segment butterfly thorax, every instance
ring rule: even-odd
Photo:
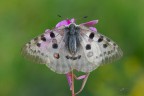
[[[65,46],[68,52],[73,56],[76,54],[79,49],[80,45],[80,34],[79,36],[80,32],[80,28],[74,24],[73,23],[71,24],[67,27],[65,29],[65,37],[64,38]]]

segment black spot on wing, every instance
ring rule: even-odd
[[[57,49],[58,48],[58,44],[54,43],[53,45],[52,43],[52,48]]]
[[[41,35],[41,39],[42,41],[46,41],[46,37],[45,39],[44,35]]]
[[[80,55],[76,58],[80,59],[81,57],[81,55]]]
[[[53,38],[55,37],[55,34],[52,32],[50,32],[50,37]]]
[[[78,57],[73,57],[72,60],[76,60],[77,58]]]
[[[89,36],[90,39],[93,39],[95,34],[92,32],[91,32]]]
[[[36,37],[35,36],[34,41],[37,41],[38,39],[38,37]]]
[[[35,44],[39,47],[41,46],[41,43],[39,43]]]
[[[105,56],[107,52],[106,51],[102,53],[104,54]]]
[[[90,50],[91,49],[91,45],[89,44],[87,44],[85,48],[87,49],[85,50]]]
[[[67,59],[76,60],[81,58],[81,55],[79,55],[76,57],[71,57],[67,55],[68,56],[65,56]]]
[[[107,44],[103,44],[103,48],[106,48],[108,45]]]
[[[115,46],[118,44],[114,43],[112,44]]]
[[[105,39],[109,42],[110,42],[110,39],[108,38]]]
[[[98,40],[98,42],[102,42],[103,40],[103,36],[100,36]]]
[[[64,56],[68,59],[69,59],[69,56]]]
[[[108,55],[111,54],[111,51],[108,51]]]

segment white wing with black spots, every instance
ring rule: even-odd
[[[68,54],[65,50],[65,46],[63,40],[63,33],[59,33],[63,30],[59,29],[54,29],[54,30],[50,32],[46,32],[43,34],[31,40],[30,42],[25,45],[22,51],[22,52],[24,55],[25,56],[29,59],[37,63],[44,64],[46,64],[49,68],[55,72],[59,73],[60,74],[65,74],[71,71],[72,70],[71,65],[71,61],[67,60],[65,56],[69,55]]]
[[[105,36],[93,31],[88,27],[86,27],[83,25],[76,25],[75,23],[71,23],[70,25],[64,26],[59,27],[52,30],[48,30],[43,34],[33,39],[23,47],[22,53],[31,60],[37,63],[44,64],[45,64],[53,71],[60,74],[65,74],[69,72],[74,69],[84,72],[90,72],[97,68],[99,66],[106,63],[109,63],[120,58],[122,56],[122,52],[121,50],[116,43],[111,40]]]
[[[77,60],[80,61],[76,63],[75,68],[79,71],[86,72],[90,72],[97,68],[100,65],[108,63],[112,63],[111,62],[116,60],[120,58],[122,55],[123,54],[121,50],[116,43],[105,36],[100,34],[96,32],[93,32],[85,27],[80,27],[82,28],[81,32],[81,36],[82,40],[81,42],[82,50],[80,52],[82,56],[81,60]]]
[[[95,40],[99,46],[101,50],[101,53],[99,57],[100,57],[104,58],[102,60],[102,64],[105,64],[110,63],[120,58],[121,56],[122,58],[123,52],[122,51],[116,43],[107,37],[99,33],[97,33],[96,32],[95,37],[99,39]]]

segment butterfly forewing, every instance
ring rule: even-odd
[[[101,54],[100,54],[102,57],[103,58],[101,63],[104,64],[110,63],[120,58],[120,56],[121,58],[123,54],[122,51],[116,43],[107,37],[99,33],[96,33],[95,35],[97,38],[97,40],[95,40],[99,46],[101,50]]]
[[[36,37],[33,39],[23,47],[22,52],[24,55],[24,56],[33,61],[37,63],[43,64],[48,63],[51,61],[46,57],[48,57],[49,51],[47,51],[47,45],[48,47],[51,41],[50,37],[47,37],[46,40],[46,41],[41,40],[41,38],[44,34],[46,37],[48,34],[49,33],[45,33],[41,35],[37,37]]]
[[[81,53],[83,58],[83,61],[81,58],[80,62],[77,62],[77,65],[74,67],[78,70],[84,72],[89,72],[95,69],[100,65],[110,63],[113,61],[117,60],[118,59],[122,56],[122,52],[120,48],[119,48],[117,44],[110,39],[105,36],[100,34],[101,33],[93,32],[85,27],[81,27],[82,31],[81,29],[81,35],[82,39],[81,43],[82,49]]]
[[[37,63],[44,64],[45,64],[52,70],[58,73],[62,74],[69,73],[67,72],[71,71],[71,61],[70,63],[67,59],[66,61],[65,55],[66,57],[67,53],[65,50],[64,42],[63,41],[63,37],[59,32],[53,31],[52,32],[54,33],[48,32],[43,34],[33,39],[28,43],[25,45],[22,51],[23,54],[29,59]],[[57,30],[57,31],[59,30],[55,29],[53,30]]]

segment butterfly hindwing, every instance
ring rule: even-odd
[[[77,65],[75,66],[78,71],[86,72],[90,72],[95,69],[100,65],[102,58],[103,57],[95,58],[100,55],[101,51],[100,47],[92,40],[91,41],[87,35],[88,33],[89,35],[89,32],[85,33],[84,34],[82,30],[81,36],[81,40],[82,38],[81,44],[82,48],[81,49],[82,59],[81,57],[81,62],[77,62]]]

